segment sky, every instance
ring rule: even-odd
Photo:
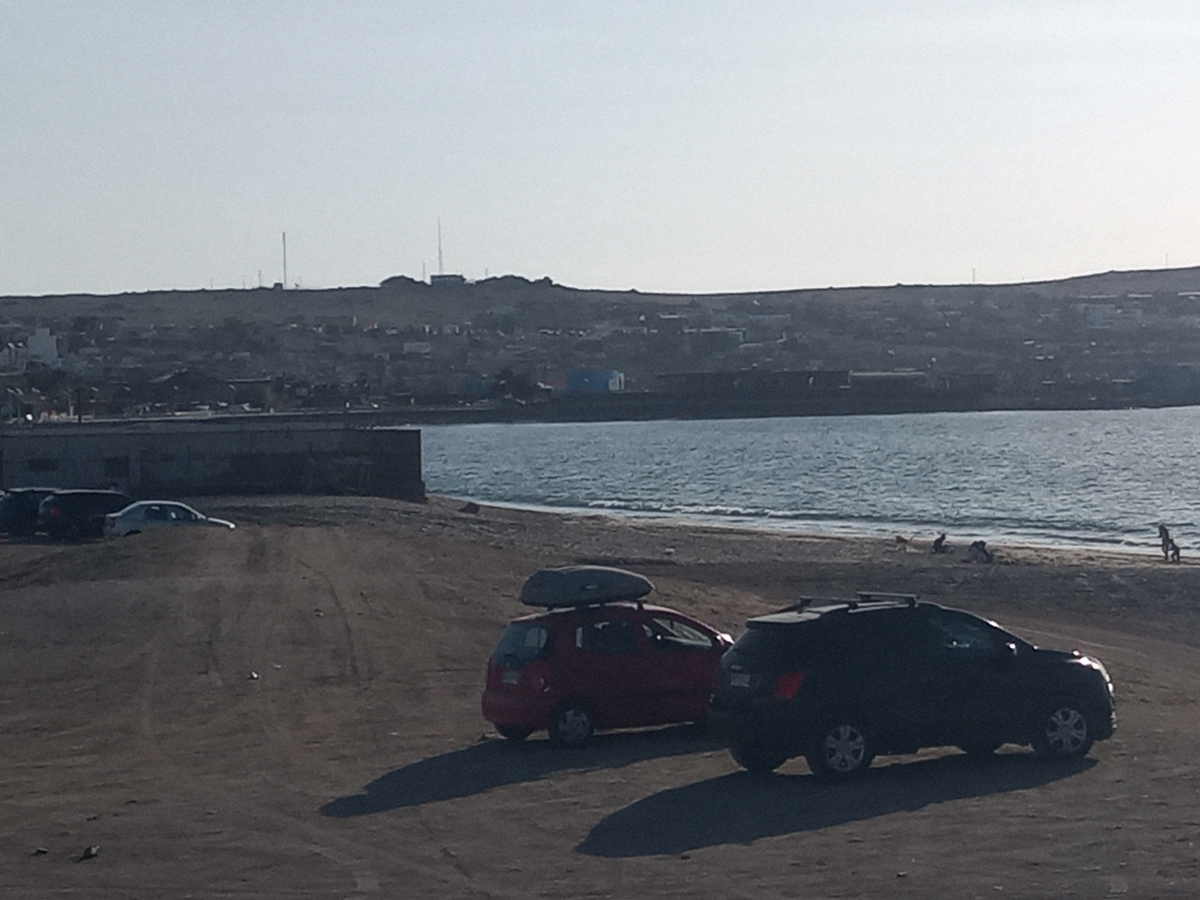
[[[0,295],[248,287],[282,280],[282,233],[287,232],[288,282],[308,288],[377,284],[389,276],[437,273],[440,221],[444,270],[475,279],[510,273],[579,287],[698,293],[857,285],[1023,282],[1110,270],[1200,265],[1200,6],[1192,2],[928,2],[651,0],[230,2],[0,0]]]

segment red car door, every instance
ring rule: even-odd
[[[718,664],[725,647],[706,629],[698,623],[677,615],[657,611],[647,614],[644,632],[652,645],[647,667],[647,698],[654,712],[652,724],[703,720],[707,715],[710,697],[715,688]]]
[[[632,610],[612,609],[603,611],[575,629],[574,643],[565,683],[560,686],[561,696],[582,699],[593,711],[597,728],[630,727],[647,724],[646,671],[648,643],[644,638],[642,625],[635,617]]]

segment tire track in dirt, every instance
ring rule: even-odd
[[[175,796],[182,788],[201,805],[236,809],[240,821],[258,823],[264,833],[283,833],[305,849],[314,852],[348,873],[353,880],[357,894],[365,895],[380,891],[380,877],[355,851],[358,846],[351,841],[334,838],[319,826],[283,812],[275,812],[242,799],[236,793],[211,787],[188,767],[178,764],[164,748],[158,738],[156,723],[154,695],[159,686],[159,671],[165,637],[161,632],[140,649],[143,661],[138,719],[143,751],[152,762],[160,778],[168,771]],[[258,703],[260,707],[266,710],[270,719],[275,719],[269,703]],[[239,612],[239,620],[246,614],[252,602],[252,597]],[[270,730],[280,732],[277,721]],[[330,846],[334,841],[341,847]]]
[[[326,572],[313,566],[298,556],[290,557],[296,564],[305,569],[321,580],[326,587],[340,618],[342,625],[343,635],[346,643],[349,674],[356,684],[362,681],[353,631],[347,609],[340,596],[334,581]]]

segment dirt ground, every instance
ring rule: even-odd
[[[198,503],[239,523],[238,530],[146,535],[69,547],[36,542],[0,544],[0,883],[5,897],[746,897],[1200,896],[1199,565],[1161,563],[1151,534],[1140,557],[1004,549],[995,565],[966,564],[961,546],[942,557],[888,543],[758,534],[485,508],[473,516],[445,498],[418,505],[381,500],[271,498]],[[1046,766],[1014,746],[982,765],[951,749],[880,760],[864,781],[839,787],[815,783],[801,759],[762,779],[741,772],[725,751],[692,727],[603,735],[584,751],[553,750],[541,736],[515,746],[498,739],[478,712],[485,662],[506,621],[524,612],[514,597],[523,579],[536,567],[585,561],[627,565],[652,577],[658,600],[736,634],[745,618],[806,595],[849,596],[856,589],[897,590],[988,615],[1039,644],[1092,651],[1108,664],[1117,687],[1119,731],[1077,766]]]

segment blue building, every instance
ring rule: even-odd
[[[603,393],[624,391],[624,373],[614,370],[575,370],[568,373],[566,378],[565,393]]]

